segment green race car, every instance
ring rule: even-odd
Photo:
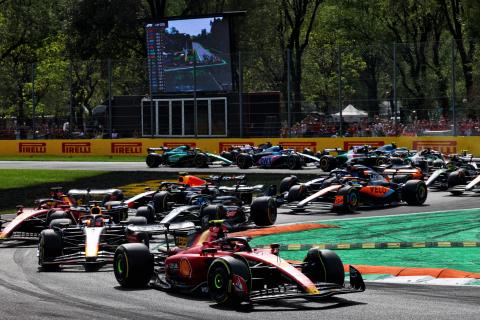
[[[163,148],[148,148],[148,154],[146,158],[146,163],[148,167],[153,168],[163,165],[179,167],[191,167],[204,168],[215,163],[224,166],[230,166],[233,162],[216,154],[204,152],[196,148],[191,148],[190,146],[184,145],[172,149],[161,147]]]

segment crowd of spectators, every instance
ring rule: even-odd
[[[341,129],[339,123],[327,117],[320,117],[310,114],[289,128],[286,122],[281,123],[280,137],[336,137],[340,136],[351,137],[373,137],[396,136],[421,136],[434,134],[439,135],[443,133],[447,135],[453,134],[453,124],[449,119],[441,117],[436,120],[418,119],[408,122],[399,121],[378,117],[370,120],[366,119],[351,123],[343,122]],[[100,125],[81,128],[71,127],[68,121],[39,121],[35,126],[35,132],[31,126],[24,123],[18,125],[15,121],[9,124],[0,125],[0,139],[74,139],[110,138],[109,132]],[[480,136],[480,119],[464,119],[457,122],[456,133],[460,136]],[[119,134],[113,129],[111,138],[120,138]]]
[[[376,117],[372,120],[366,118],[355,122],[343,122],[341,128],[339,123],[325,117],[317,117],[309,115],[302,120],[296,123],[290,129],[286,122],[282,123],[280,134],[281,137],[335,137],[339,136],[352,137],[372,137],[395,136],[422,136],[431,134],[440,135],[443,133],[447,136],[453,134],[453,123],[448,119],[441,117],[437,120],[417,119],[409,122],[395,121],[392,119]],[[464,136],[473,136],[480,135],[480,119],[464,119],[457,122],[457,135]]]
[[[103,138],[105,134],[104,129],[100,126],[89,127],[85,126],[82,128],[70,125],[69,121],[52,121],[44,120],[36,122],[34,128],[31,123],[29,125],[25,122],[20,124],[15,121],[0,126],[0,139],[14,140],[33,139],[82,139]],[[118,137],[118,133],[114,134]]]

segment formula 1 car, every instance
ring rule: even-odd
[[[234,305],[239,303],[302,297],[308,299],[323,298],[337,295],[365,291],[365,286],[361,274],[354,267],[350,265],[350,287],[344,287],[344,267],[340,258],[332,251],[327,250],[311,249],[302,263],[292,264],[279,257],[279,244],[272,244],[270,249],[256,249],[250,247],[247,237],[226,237],[220,231],[211,228],[199,235],[191,230],[176,231],[173,235],[182,246],[173,248],[168,245],[155,247],[151,250],[143,244],[127,244],[119,246],[115,253],[114,262],[114,272],[117,282],[124,288],[140,288],[148,285],[162,290],[185,293],[209,293],[212,300],[221,305]]]
[[[468,183],[476,178],[480,172],[476,162],[465,162],[459,158],[455,157],[447,163],[445,167],[435,170],[429,177],[426,183],[429,188],[444,190],[451,189],[453,194],[462,194],[462,186],[465,187]]]
[[[442,153],[429,148],[421,150],[406,158],[406,160],[414,166],[421,168],[426,174],[430,174],[434,171],[441,168],[445,167],[447,161]]]
[[[315,179],[303,184],[297,184],[294,178],[288,177],[283,180],[280,185],[280,190],[283,191],[290,185],[290,189],[282,194],[286,207],[295,212],[300,212],[310,209],[316,210],[329,209],[338,212],[354,212],[358,206],[368,206],[372,207],[396,204],[403,201],[410,205],[420,205],[424,203],[427,197],[427,188],[424,181],[412,179],[402,183],[391,182],[389,178],[384,176],[370,168],[360,165],[355,165],[348,170],[342,169],[338,169],[331,172],[329,176]]]
[[[190,167],[205,168],[212,164],[219,164],[223,166],[229,166],[233,163],[227,159],[215,154],[203,152],[201,150],[185,145],[173,149],[165,148],[148,148],[148,154],[146,158],[146,163],[148,167],[153,168],[164,165],[179,167]]]
[[[137,207],[136,215],[146,217],[149,224],[159,222],[163,223],[182,220],[193,221],[199,226],[208,227],[208,219],[224,219],[230,228],[241,229],[248,227],[253,223],[258,226],[271,225],[275,223],[277,213],[275,199],[270,196],[274,194],[270,189],[264,190],[264,185],[248,186],[242,183],[246,180],[245,175],[232,177],[224,176],[210,176],[208,181],[192,175],[181,175],[177,182],[162,182],[157,191],[148,191],[133,197],[127,201],[132,208]],[[234,186],[223,186],[218,184],[225,181],[234,181]],[[263,195],[252,200],[254,194]]]
[[[319,167],[325,172],[329,172],[336,168],[339,168],[349,161],[354,159],[356,164],[361,164],[370,167],[378,167],[389,162],[388,157],[380,152],[376,152],[369,146],[364,145],[362,146],[354,146],[349,150],[347,151],[340,148],[326,149],[316,155],[320,158]]]
[[[264,149],[259,152],[243,153],[238,154],[236,158],[236,162],[239,168],[243,169],[247,169],[253,166],[256,166],[262,168],[287,168],[291,170],[297,170],[307,165],[312,164],[318,166],[320,159],[308,153],[300,153],[292,149],[284,149],[280,146],[273,146],[268,148]]]
[[[52,188],[50,198],[47,198],[35,200],[35,208],[26,209],[22,206],[17,206],[18,210],[15,217],[9,221],[0,219],[1,227],[0,239],[25,240],[37,240],[40,232],[44,229],[49,227],[52,220],[57,219],[69,219],[72,223],[76,223],[82,216],[89,213],[89,202],[98,200],[104,213],[109,215],[117,223],[127,218],[128,214],[128,205],[123,202],[123,193],[117,189],[95,190],[79,190],[73,189],[64,195],[62,188]]]
[[[102,214],[101,208],[97,206],[93,206],[90,210],[90,214],[84,215],[79,219],[78,224],[72,225],[71,220],[67,219],[55,219],[50,224],[50,228],[44,230],[39,234],[38,257],[38,263],[44,271],[59,270],[59,267],[65,265],[83,265],[86,271],[96,271],[104,265],[112,263],[115,249],[121,244],[129,242],[142,242],[148,244],[149,237],[144,233],[131,231],[125,224],[139,225],[146,224],[146,219],[139,217],[132,217],[123,224],[115,224],[110,216]]]

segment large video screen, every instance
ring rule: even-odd
[[[228,18],[220,16],[197,18],[178,20],[172,20],[147,24],[146,30],[150,86],[153,94],[158,93],[173,93],[199,91],[232,91],[232,70],[230,54],[230,38]]]

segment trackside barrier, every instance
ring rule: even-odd
[[[0,156],[17,156],[50,155],[81,156],[145,156],[149,147],[174,147],[182,145],[188,145],[207,151],[215,153],[225,151],[234,146],[249,144],[258,145],[268,141],[274,145],[281,145],[285,148],[291,148],[301,151],[307,148],[313,151],[320,151],[326,148],[333,148],[338,147],[346,149],[356,145],[369,145],[376,147],[394,142],[399,146],[417,150],[425,148],[431,148],[447,154],[459,153],[464,149],[476,155],[480,155],[480,146],[478,137],[405,137],[341,138],[283,138],[239,139],[226,138],[218,139],[214,138],[196,139],[192,138],[176,139],[102,139],[80,140],[1,140]]]

